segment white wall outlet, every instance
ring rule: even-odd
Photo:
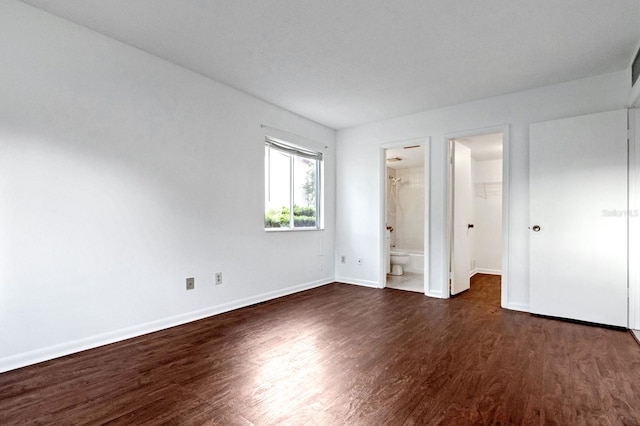
[[[357,264],[360,266],[362,266],[363,262],[363,258],[360,257],[359,259],[358,257]]]
[[[341,264],[345,264],[346,262],[346,257],[345,255],[341,255],[340,258],[340,262]]]
[[[219,272],[215,274],[215,284],[217,285],[221,285],[222,283],[222,274],[223,273]]]
[[[195,278],[191,277],[186,279],[186,289],[189,290],[193,290],[195,287]]]

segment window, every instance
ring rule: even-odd
[[[321,229],[320,211],[321,201],[321,187],[322,153],[291,145],[276,139],[267,137],[265,144],[265,230],[280,230]]]

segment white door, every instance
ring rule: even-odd
[[[470,251],[471,247],[470,240],[471,208],[472,185],[471,172],[471,149],[458,142],[453,142],[453,201],[452,205],[453,219],[453,240],[451,268],[453,273],[451,281],[451,295],[457,294],[470,288],[470,278],[471,266]]]
[[[613,111],[530,125],[530,309],[532,313],[626,327],[627,321],[627,110]]]

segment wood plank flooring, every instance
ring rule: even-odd
[[[640,348],[628,332],[559,321],[501,309],[499,277],[476,275],[469,291],[448,300],[433,299],[417,293],[389,289],[379,290],[336,283],[236,311],[6,373],[0,375],[0,424],[113,424],[328,425],[412,425],[419,424],[474,425],[496,424],[505,425],[640,425]]]

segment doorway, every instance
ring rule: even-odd
[[[384,193],[383,199],[384,237],[382,282],[384,287],[401,290],[425,293],[425,274],[428,270],[428,257],[425,243],[428,239],[428,185],[427,146],[423,140],[418,141],[414,140],[383,147],[383,164],[381,187]]]
[[[476,291],[482,291],[493,293],[501,291],[501,279],[503,275],[503,223],[503,201],[504,147],[505,141],[504,132],[495,132],[449,138],[449,213],[448,217],[449,229],[449,295],[454,296],[470,289],[472,284],[476,283]]]

